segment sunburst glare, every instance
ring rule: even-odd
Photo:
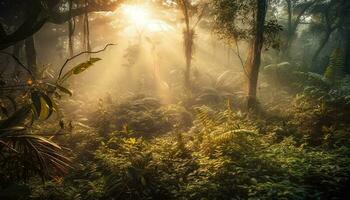
[[[171,30],[171,26],[162,20],[155,17],[151,8],[146,6],[140,5],[124,5],[122,8],[122,12],[125,17],[130,24],[136,26],[137,29],[141,29],[146,30],[152,32],[168,31]]]

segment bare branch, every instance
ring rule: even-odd
[[[239,46],[238,41],[235,37],[234,42],[235,40],[236,51],[235,53],[239,59],[244,73],[247,77],[249,77],[248,72],[247,72],[245,67],[244,62],[241,56]]]
[[[62,66],[60,70],[60,71],[57,81],[61,78],[63,71],[67,64],[72,60],[84,54],[94,54],[102,52],[106,50],[108,46],[117,45],[115,44],[109,43],[111,44],[107,44],[103,49],[96,51],[85,51],[78,53],[80,54],[75,55],[70,58],[68,58]]]

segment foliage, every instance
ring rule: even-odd
[[[0,162],[3,167],[0,169],[1,177],[1,185],[21,180],[26,181],[33,176],[39,175],[44,180],[49,177],[65,174],[70,166],[70,159],[66,157],[62,154],[62,148],[55,143],[46,138],[44,134],[38,133],[32,130],[32,126],[35,121],[43,121],[48,120],[54,111],[58,111],[57,102],[61,97],[62,93],[72,95],[71,91],[60,85],[71,76],[81,73],[91,66],[95,62],[101,60],[94,58],[89,61],[78,65],[74,67],[55,83],[51,83],[47,81],[39,80],[31,80],[27,81],[27,85],[23,86],[22,98],[16,100],[8,96],[4,97],[10,100],[9,105],[4,104],[5,101],[2,98],[2,117],[0,123],[0,153],[1,157]],[[13,113],[9,111],[12,103]],[[51,136],[56,134],[49,134],[46,136]]]
[[[342,49],[336,48],[330,56],[329,66],[327,68],[324,75],[326,79],[327,79],[333,83],[341,79],[344,74],[345,56],[344,52]]]
[[[59,195],[53,191],[41,192],[40,196],[54,194],[65,199],[64,195],[71,195],[84,199],[116,199],[248,199],[343,199],[348,196],[349,187],[350,159],[346,156],[349,152],[344,143],[332,150],[324,150],[309,146],[294,136],[286,133],[288,127],[274,124],[254,115],[229,110],[215,111],[207,107],[203,106],[196,108],[196,117],[193,127],[187,132],[177,132],[150,140],[135,137],[132,131],[127,129],[111,133],[97,148],[90,160],[80,160],[87,167],[79,167],[72,175],[64,179],[65,184],[54,189],[66,188],[64,194]],[[344,140],[347,136],[336,135]]]
[[[186,109],[181,106],[176,104],[172,105],[163,105],[159,99],[142,95],[135,95],[137,96],[130,97],[119,103],[115,103],[108,106],[104,102],[104,108],[98,110],[89,121],[94,126],[100,127],[101,134],[107,134],[112,131],[116,130],[121,131],[127,129],[132,131],[134,136],[149,138],[166,133],[176,128],[184,129],[188,128],[192,123],[192,115]]]
[[[214,0],[212,3],[212,13],[214,17],[213,23],[215,32],[223,39],[225,39],[231,42],[242,41],[246,41],[251,42],[255,32],[255,26],[256,22],[253,10],[257,9],[256,1],[252,0],[245,1],[229,0]],[[265,22],[265,29],[264,44],[266,49],[272,47],[278,49],[279,46],[278,41],[278,34],[282,29],[275,19],[270,19]]]
[[[260,23],[264,37],[256,40],[266,48],[279,49],[281,27],[278,23],[283,20],[289,22],[286,48],[294,49],[284,55],[277,51],[263,52],[262,63],[270,64],[263,68],[257,89],[262,108],[259,113],[241,109],[245,103],[242,91],[244,79],[255,72],[259,73],[259,66],[243,68],[244,74],[230,69],[219,70],[218,65],[206,74],[198,70],[190,70],[197,33],[207,34],[207,30],[195,29],[203,18],[221,39],[237,45],[237,53],[243,67],[238,43],[251,45],[257,31],[257,0],[221,0],[206,1],[175,0],[168,1],[156,0],[151,2],[168,9],[179,7],[186,26],[183,33],[165,35],[171,40],[163,45],[173,45],[171,39],[183,36],[187,65],[185,77],[189,91],[177,88],[177,83],[183,79],[182,73],[158,73],[168,61],[156,57],[156,73],[150,84],[144,84],[149,76],[145,76],[147,67],[142,68],[142,86],[132,91],[142,90],[143,94],[131,94],[117,90],[117,100],[110,95],[105,99],[86,88],[86,93],[76,92],[81,100],[63,97],[73,95],[73,91],[65,86],[68,79],[86,71],[101,58],[92,58],[66,70],[66,65],[74,56],[61,67],[58,78],[51,77],[32,77],[13,81],[17,85],[12,85],[0,75],[0,199],[66,200],[163,199],[297,199],[350,199],[350,77],[347,73],[347,48],[349,27],[347,18],[348,0],[275,0],[268,3],[278,2],[268,13],[265,24]],[[32,6],[25,2],[18,7],[21,19],[31,10],[28,22],[23,22],[25,35],[37,32],[46,21],[53,20],[54,9],[60,9],[63,16],[67,2],[58,0],[52,4],[47,1],[35,1]],[[128,45],[123,57],[126,75],[126,88],[137,87],[129,78],[133,77],[133,67],[141,63],[144,53],[141,33],[138,42]],[[315,53],[319,54],[324,49],[326,71],[321,70],[325,65],[315,62],[320,73],[311,72],[309,62],[319,41],[325,42]],[[18,33],[18,27],[4,26],[5,35],[2,26],[13,21],[0,20],[0,49],[9,46],[13,41],[2,43],[7,37]],[[83,5],[89,6],[102,5],[92,11],[102,9],[110,3],[118,5],[121,1],[80,1],[74,1],[73,11]],[[160,25],[164,26],[163,22],[173,26],[179,21],[162,19]],[[162,15],[176,16],[179,12],[169,13],[167,9]],[[45,18],[39,26],[33,26],[41,16]],[[155,83],[164,82],[163,78],[169,80],[163,88]],[[71,107],[62,108],[62,103],[75,104]],[[89,22],[86,9],[86,18],[77,20]],[[200,49],[204,55],[209,55],[209,51]],[[206,58],[197,63],[204,63],[212,58]],[[208,8],[210,16],[203,12]],[[31,75],[30,71],[17,60]],[[322,38],[327,32],[329,37]],[[242,55],[251,53],[242,51]],[[169,60],[177,60],[175,56]],[[145,62],[145,66],[152,64]]]

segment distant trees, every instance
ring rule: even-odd
[[[295,60],[296,55],[291,53],[300,52],[300,45],[296,48],[292,45],[300,39],[306,39],[306,41],[317,41],[311,43],[308,47],[308,51],[306,56],[303,56],[303,63],[307,64],[312,71],[322,73],[325,65],[320,62],[320,56],[327,46],[327,45],[333,48],[338,48],[339,46],[335,40],[341,40],[344,45],[340,45],[345,49],[347,44],[347,32],[350,22],[350,1],[344,0],[273,0],[272,5],[277,10],[282,10],[281,14],[277,16],[280,23],[284,25],[285,28],[281,52],[281,59],[286,61],[299,62]],[[298,38],[298,32],[301,36],[304,34],[308,34],[305,38]],[[330,49],[326,52],[331,52],[334,50]]]
[[[261,61],[261,52],[264,45],[267,49],[270,45],[274,45],[274,39],[276,35],[282,28],[273,20],[267,21],[266,19],[268,4],[267,0],[249,0],[245,1],[235,0],[214,0],[212,3],[213,6],[214,22],[215,29],[221,38],[226,39],[237,44],[236,41],[246,41],[249,45],[248,54],[245,65],[243,67],[248,80],[247,106],[251,109],[255,108],[257,104],[257,88],[258,78]]]
[[[0,50],[11,46],[25,39],[40,30],[43,25],[48,22],[57,24],[61,24],[66,22],[73,17],[83,15],[86,11],[90,12],[101,11],[110,11],[115,9],[115,7],[122,1],[114,1],[110,0],[106,1],[100,1],[90,0],[86,3],[89,6],[85,6],[85,2],[81,0],[72,0],[72,9],[70,10],[65,7],[66,0],[32,0],[28,1],[16,0],[5,0],[0,6],[0,27]]]
[[[194,4],[193,1],[189,0],[176,0],[176,2],[182,13],[183,14],[185,26],[183,32],[183,39],[185,56],[186,62],[186,66],[184,74],[184,85],[187,90],[191,90],[191,71],[192,59],[194,51],[194,47],[195,31],[196,27],[202,18],[204,13],[204,10],[206,6],[206,4]]]
[[[27,64],[35,75],[37,70],[36,67],[37,63],[34,34],[40,30],[46,23],[62,24],[68,22],[69,31],[68,31],[70,55],[73,56],[73,43],[72,36],[75,28],[73,18],[77,16],[84,16],[84,32],[87,36],[89,34],[88,13],[98,11],[109,11],[114,10],[116,6],[120,4],[121,1],[109,0],[104,1],[90,0],[30,0],[26,1],[20,0],[5,0],[0,5],[0,51],[9,47],[14,46],[13,51],[14,55],[19,55],[19,52],[24,48]],[[90,45],[86,38],[84,38],[86,49],[90,50]],[[67,8],[67,2],[69,6]]]
[[[275,0],[273,2],[276,7],[284,8],[285,9],[286,19],[285,33],[286,36],[282,46],[282,58],[287,59],[289,58],[290,50],[292,44],[296,38],[297,32],[299,25],[305,23],[305,18],[309,15],[313,7],[318,1],[319,0]]]
[[[318,3],[312,11],[313,17],[316,24],[312,25],[318,27],[317,29],[322,35],[319,42],[319,45],[316,50],[312,59],[311,66],[313,71],[317,71],[318,59],[320,54],[328,42],[331,36],[336,30],[341,32],[346,30],[350,28],[350,1],[346,0],[331,0],[329,1],[323,1]]]

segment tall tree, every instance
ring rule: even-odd
[[[275,20],[266,20],[268,4],[268,0],[249,0],[245,1],[235,0],[213,0],[212,4],[214,19],[214,28],[216,32],[221,38],[226,39],[234,43],[235,43],[238,48],[238,41],[246,41],[249,45],[248,54],[245,65],[243,66],[245,74],[247,77],[248,86],[247,99],[247,106],[251,109],[255,108],[257,104],[257,90],[258,78],[261,61],[261,56],[263,45],[266,48],[274,44],[277,35],[281,28],[276,22]]]
[[[190,78],[191,71],[192,59],[194,51],[194,45],[195,31],[196,27],[200,21],[204,13],[205,7],[206,9],[206,4],[196,4],[191,0],[177,0],[179,7],[183,14],[185,25],[183,32],[183,39],[185,52],[186,66],[184,74],[184,84],[186,89],[190,91],[191,87],[191,76]]]
[[[252,44],[251,48],[250,46],[249,54],[246,67],[248,72],[248,98],[247,100],[248,108],[255,108],[257,101],[256,99],[257,95],[257,90],[258,78],[261,61],[261,54],[264,41],[264,27],[267,10],[268,5],[267,0],[256,0],[257,6],[256,18],[255,27],[255,31]]]

